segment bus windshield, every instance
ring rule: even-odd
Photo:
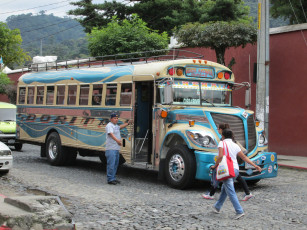
[[[173,88],[173,105],[188,105],[223,106],[231,106],[231,102],[232,90],[229,84],[223,83],[202,82],[190,81],[174,81]],[[163,103],[163,85],[159,87],[159,95],[162,103]]]

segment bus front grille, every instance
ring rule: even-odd
[[[218,125],[224,123],[228,123],[230,127],[230,129],[234,132],[235,140],[237,140],[242,146],[246,148],[246,142],[247,138],[245,136],[243,120],[240,117],[232,115],[222,114],[212,113],[211,115],[214,121],[216,126],[218,127]],[[249,152],[253,150],[255,148],[256,144],[256,132],[255,123],[252,115],[250,115],[247,120],[248,136],[248,147],[247,151]]]

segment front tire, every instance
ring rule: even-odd
[[[179,189],[184,189],[190,187],[195,179],[196,167],[196,163],[195,158],[191,151],[184,145],[179,145],[171,148],[168,152],[166,157],[165,168],[165,175],[168,185],[174,188]]]
[[[66,160],[66,155],[64,151],[64,149],[61,144],[61,140],[59,135],[55,132],[54,132],[50,134],[47,139],[46,151],[46,155],[51,165],[56,166],[61,166],[65,164]]]
[[[22,148],[23,144],[21,143],[15,143],[14,146],[16,151],[20,151]]]

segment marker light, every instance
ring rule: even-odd
[[[183,69],[182,68],[178,68],[177,70],[176,68],[176,73],[178,76],[182,76],[183,74]]]
[[[224,74],[224,78],[227,80],[231,79],[230,78],[230,73],[226,72]]]
[[[195,120],[189,120],[189,124],[191,128],[192,127],[195,125]]]
[[[173,74],[174,76],[174,68],[170,68],[168,71],[168,74],[172,76]]]
[[[161,118],[166,118],[168,113],[166,112],[168,111],[162,110],[161,112],[161,116],[160,114]]]
[[[194,63],[196,63],[196,60],[193,60]]]
[[[257,128],[258,126],[259,128],[260,122],[259,120],[255,120],[255,124]]]
[[[201,63],[201,60],[199,60],[199,63]]]

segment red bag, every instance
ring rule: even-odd
[[[216,177],[218,181],[220,181],[235,177],[235,173],[234,169],[233,162],[229,154],[229,152],[227,144],[223,141],[223,156],[222,160],[219,164],[217,168]]]

